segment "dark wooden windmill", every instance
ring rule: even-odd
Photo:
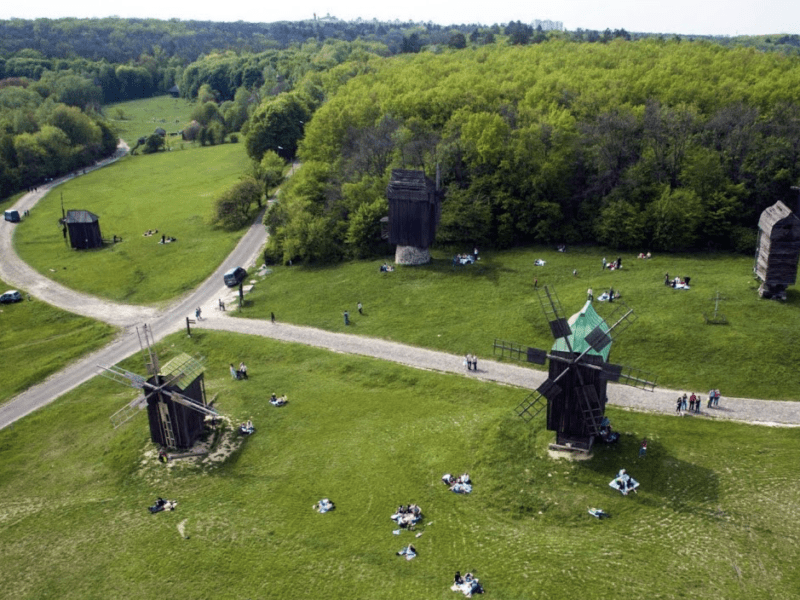
[[[754,270],[755,275],[761,282],[758,292],[764,298],[786,299],[786,288],[796,283],[800,250],[800,205],[797,214],[782,202],[778,202],[762,211],[759,221],[759,231]]]
[[[152,335],[148,327],[143,327],[144,345],[140,334],[140,345],[146,346],[146,362],[148,378],[115,366],[100,366],[103,370],[103,375],[117,382],[142,390],[142,395],[112,415],[111,420],[115,428],[130,420],[146,404],[152,441],[164,447],[181,449],[190,448],[203,433],[205,416],[218,416],[218,412],[206,403],[202,363],[186,354],[180,354],[161,367],[153,347]]]
[[[606,390],[608,381],[618,382],[651,391],[656,385],[644,372],[608,362],[611,342],[635,320],[634,312],[618,300],[613,302],[615,308],[608,320],[618,317],[611,327],[595,311],[590,300],[578,313],[566,319],[555,291],[546,286],[536,292],[555,341],[551,351],[495,340],[495,352],[543,366],[549,358],[548,378],[516,408],[517,415],[529,422],[541,412],[547,409],[547,429],[556,432],[556,447],[566,447],[588,451],[601,430],[607,399]]]
[[[424,175],[424,171],[394,169],[387,190],[387,197],[389,206],[388,227],[388,238],[390,244],[396,245],[395,262],[399,264],[414,265],[424,264],[430,262],[429,248],[433,243],[441,212],[441,194],[439,190],[438,174],[436,184]]]

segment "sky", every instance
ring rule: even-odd
[[[164,19],[259,22],[294,21],[329,15],[349,21],[360,18],[365,20],[433,22],[443,25],[466,23],[494,24],[515,21],[530,23],[535,19],[561,21],[566,29],[624,29],[630,32],[638,32],[693,35],[723,35],[800,34],[800,0],[673,0],[669,2],[649,0],[480,0],[455,1],[405,0],[380,2],[375,0],[271,0],[267,2],[206,2],[194,0],[138,0],[123,3],[95,0],[27,0],[20,2],[5,0],[0,7],[0,19],[19,18],[25,19],[74,17],[93,18],[113,16]]]

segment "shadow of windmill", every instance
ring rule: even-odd
[[[607,382],[612,381],[651,391],[655,388],[655,378],[641,370],[608,362],[612,342],[636,320],[634,311],[618,300],[609,303],[610,314],[604,320],[595,310],[591,301],[587,301],[580,311],[567,320],[555,291],[547,286],[537,291],[539,301],[555,342],[549,351],[496,339],[494,343],[494,353],[543,366],[549,360],[547,379],[517,406],[516,413],[528,423],[546,409],[547,429],[556,432],[556,440],[551,449],[588,452],[607,426],[605,415]]]

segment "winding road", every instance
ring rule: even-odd
[[[308,327],[233,317],[230,313],[217,310],[218,299],[227,297],[231,291],[222,284],[222,274],[234,266],[254,266],[267,240],[261,212],[230,255],[199,287],[162,310],[116,303],[72,290],[50,280],[32,269],[15,254],[12,242],[14,224],[2,221],[0,225],[0,279],[56,307],[110,324],[121,329],[121,333],[108,345],[72,363],[40,384],[33,386],[0,407],[0,430],[43,406],[99,374],[98,364],[115,364],[141,350],[135,328],[148,323],[157,341],[185,326],[186,316],[193,316],[196,307],[201,307],[204,317],[195,327],[254,335],[391,361],[415,368],[451,373],[526,389],[535,389],[544,379],[545,373],[516,365],[481,359],[478,371],[466,371],[462,365],[462,357],[446,353],[363,336],[328,332]],[[723,397],[720,408],[711,409],[703,408],[700,416],[774,426],[800,426],[800,402],[784,402]],[[620,385],[609,385],[608,394],[610,404],[635,410],[673,414],[677,391],[660,389],[647,392]],[[12,207],[22,212],[29,210],[53,188],[75,176],[69,175],[24,196]],[[86,172],[105,166],[127,154],[127,146],[122,142],[116,154]],[[520,401],[528,394],[520,389]]]

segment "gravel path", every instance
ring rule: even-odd
[[[261,222],[262,212],[233,251],[212,275],[196,289],[160,312],[155,308],[119,304],[71,290],[44,277],[19,259],[12,246],[13,224],[0,220],[0,278],[57,307],[120,327],[122,331],[113,342],[66,367],[43,382],[32,387],[0,407],[0,429],[49,403],[98,374],[100,364],[112,365],[141,350],[134,326],[148,323],[157,340],[186,326],[186,317],[194,318],[195,307],[201,307],[204,318],[194,327],[254,335],[396,362],[410,367],[460,375],[521,388],[520,401],[543,381],[546,373],[517,365],[480,359],[478,371],[466,371],[462,364],[463,357],[379,339],[324,331],[312,328],[233,317],[231,313],[217,310],[219,299],[231,304],[231,291],[222,284],[222,274],[233,266],[254,266],[266,241],[266,232]],[[721,407],[713,409],[702,408],[700,416],[776,426],[800,426],[800,403],[731,398],[723,397]],[[658,389],[648,392],[613,384],[607,389],[610,404],[634,410],[673,414],[678,391]],[[29,210],[52,188],[72,178],[67,176],[24,196],[13,206],[20,211]],[[115,156],[88,170],[102,167],[125,155],[127,148],[123,143]]]
[[[218,311],[199,323],[198,327],[266,337],[287,342],[293,342],[340,352],[365,356],[394,362],[415,368],[454,374],[518,387],[524,390],[534,390],[545,378],[547,373],[511,363],[480,359],[477,371],[467,371],[463,366],[463,356],[362,336],[330,332],[312,328],[259,320],[238,318]],[[723,397],[718,408],[706,408],[704,401],[699,417],[731,420],[773,426],[800,426],[800,402],[787,402]],[[657,388],[653,393],[618,384],[609,384],[608,399],[610,404],[632,410],[674,415],[678,391]],[[520,402],[528,392],[520,390]],[[695,390],[695,393],[706,394],[707,390]]]

